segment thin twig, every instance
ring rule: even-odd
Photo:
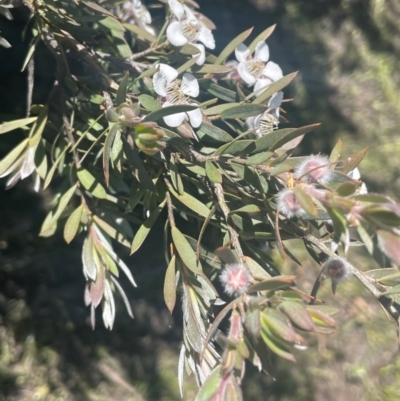
[[[217,197],[218,203],[224,215],[226,222],[231,238],[232,244],[236,251],[240,260],[243,261],[244,254],[239,241],[239,236],[235,229],[234,229],[230,223],[230,215],[229,217],[230,210],[226,203],[224,195],[224,191],[222,185],[218,183],[214,183],[214,191]]]
[[[165,42],[155,47],[151,47],[141,52],[133,54],[132,56],[126,58],[127,61],[132,61],[139,58],[156,51],[168,45],[168,41]]]
[[[27,98],[26,113],[26,117],[29,117],[32,103],[32,99],[34,83],[34,56],[32,55],[27,67]]]
[[[176,226],[173,211],[173,207],[170,195],[168,191],[166,193],[167,207],[168,213],[168,217],[169,223],[171,227],[175,227]]]

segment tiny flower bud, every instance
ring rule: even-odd
[[[330,168],[330,163],[329,159],[325,156],[316,155],[312,155],[299,164],[295,170],[295,177],[303,181],[308,181],[322,183],[326,183],[330,181],[332,175],[332,171]]]
[[[332,290],[335,295],[337,284],[344,279],[351,273],[348,262],[344,258],[340,257],[333,257],[335,258],[330,258],[325,262],[324,269],[327,275],[332,281]]]
[[[226,267],[220,276],[220,280],[223,286],[225,292],[229,295],[242,295],[247,289],[252,282],[252,278],[247,268],[242,264],[231,264]]]
[[[301,206],[293,190],[288,188],[280,191],[277,196],[277,207],[280,212],[288,218],[304,216],[306,212],[304,210]]]

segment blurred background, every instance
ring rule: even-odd
[[[84,280],[81,264],[81,244],[79,239],[67,247],[59,233],[50,238],[38,238],[37,234],[52,197],[52,190],[38,196],[32,189],[32,183],[23,181],[10,191],[4,192],[5,181],[0,182],[0,400],[78,400],[165,401],[180,399],[177,381],[177,352],[181,341],[179,305],[172,318],[163,303],[162,289],[165,266],[159,245],[163,228],[156,229],[140,251],[131,258],[121,250],[138,283],[138,289],[132,289],[127,281],[122,283],[130,299],[135,319],[128,318],[122,303],[118,309],[116,323],[113,332],[105,330],[100,321],[94,332],[90,329],[89,314],[83,303]],[[271,59],[282,67],[284,74],[299,70],[296,80],[285,92],[285,97],[295,99],[285,105],[290,126],[294,127],[319,122],[323,125],[308,136],[300,149],[305,153],[328,153],[339,138],[345,143],[344,156],[349,156],[369,145],[369,151],[359,170],[370,191],[383,192],[400,199],[400,138],[397,134],[400,126],[400,2],[396,0],[198,0],[201,11],[212,19],[218,28],[214,33],[218,52],[236,35],[254,25],[252,38],[272,24],[279,24],[269,40]],[[389,320],[377,304],[353,278],[342,284],[334,298],[327,284],[322,288],[321,297],[342,309],[337,319],[342,323],[336,334],[328,337],[310,337],[310,349],[296,354],[296,365],[271,357],[271,367],[266,375],[253,372],[250,366],[244,387],[246,401],[324,401],[337,400],[394,401],[400,399],[400,360],[398,356],[395,323]],[[0,18],[0,32],[13,45],[11,49],[0,48],[0,121],[25,116],[26,73],[19,73],[29,43],[21,41],[20,33],[28,15],[16,9],[13,22]],[[36,57],[34,104],[43,101],[54,77],[49,75],[53,61],[45,48],[39,48]],[[283,266],[284,271],[297,273],[301,287],[309,291],[318,273],[318,266],[305,263],[303,267]],[[360,251],[353,251],[348,258],[362,270],[378,268]],[[17,140],[11,133],[0,139],[1,158]],[[184,400],[193,400],[197,386],[192,382],[187,385]],[[307,260],[303,249],[293,248],[298,259]]]

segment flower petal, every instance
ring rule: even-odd
[[[252,117],[248,117],[245,121],[246,125],[249,130],[253,130],[252,129],[256,128],[256,126],[255,122],[257,117],[259,117],[260,116],[255,117],[257,116],[250,116]]]
[[[254,58],[260,60],[264,62],[267,62],[269,59],[269,48],[265,41],[261,41],[259,42],[258,42],[255,49],[255,53]]]
[[[183,113],[178,113],[167,116],[166,115],[163,119],[166,125],[167,125],[170,127],[177,127],[182,124],[186,117],[186,113],[182,112]]]
[[[183,8],[186,16],[186,20],[187,19],[191,21],[195,21],[198,22],[198,21],[197,17],[196,17],[191,9],[185,5],[183,5]]]
[[[190,120],[190,124],[191,124],[193,128],[195,128],[199,127],[202,123],[202,113],[200,109],[197,109],[187,112],[188,115]]]
[[[281,69],[279,65],[271,61],[266,64],[266,65],[263,71],[263,77],[268,78],[275,82],[276,81],[283,77],[282,69]]]
[[[281,91],[274,93],[271,97],[268,103],[268,109],[270,110],[275,109],[280,107],[283,99],[283,92]]]
[[[251,59],[251,55],[249,50],[247,46],[245,46],[242,42],[235,50],[235,55],[238,61],[242,63],[244,63],[250,59]]]
[[[198,54],[192,55],[192,58],[199,56],[198,60],[196,62],[197,65],[203,65],[205,61],[205,49],[204,45],[195,43],[190,43],[194,46],[197,47],[200,51],[200,55]]]
[[[193,97],[197,97],[199,94],[199,85],[197,80],[193,75],[189,73],[185,73],[182,78],[181,89],[184,94]]]
[[[256,78],[252,75],[250,73],[247,68],[246,64],[241,62],[238,66],[237,69],[238,72],[241,78],[244,81],[249,85],[254,85],[255,82],[256,84]]]
[[[188,40],[184,35],[182,31],[181,23],[180,22],[175,20],[171,22],[166,31],[167,37],[171,44],[178,47],[182,46],[188,42]]]
[[[183,5],[177,0],[169,0],[168,2],[169,6],[176,17],[180,20],[181,20],[185,12]]]
[[[263,79],[259,78],[261,79],[258,79],[254,87],[254,92],[258,93],[256,94],[258,95],[267,87],[273,82],[272,80],[267,78]]]
[[[159,71],[154,74],[153,79],[153,86],[156,93],[160,96],[166,96],[167,94],[167,89],[166,91],[167,85],[167,79],[165,75],[162,71]]]
[[[215,40],[213,35],[210,29],[206,28],[205,26],[201,24],[201,26],[200,30],[197,35],[197,39],[203,43],[207,48],[211,49],[215,49]]]

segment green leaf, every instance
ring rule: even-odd
[[[28,64],[32,58],[38,44],[40,40],[40,34],[33,39],[33,40],[29,48],[26,56],[24,60],[23,64],[21,68],[21,72],[23,72]]]
[[[353,170],[358,166],[365,156],[368,150],[368,147],[366,147],[357,153],[357,154],[350,158],[345,160],[345,163],[341,170],[344,174],[346,174]]]
[[[168,266],[165,277],[164,286],[164,300],[169,311],[172,314],[176,301],[176,290],[177,292],[176,283],[176,267],[175,265],[176,259],[175,255],[173,255]]]
[[[83,1],[84,4],[91,9],[97,12],[113,18],[117,18],[112,13],[95,3],[93,2],[87,1]]]
[[[295,195],[301,207],[309,214],[315,217],[317,217],[318,213],[315,205],[311,197],[298,186],[297,185],[294,189],[294,191]]]
[[[35,146],[40,140],[48,119],[48,108],[47,106],[43,108],[33,126],[30,134],[29,145],[31,147]]]
[[[221,372],[222,366],[219,364],[211,373],[206,380],[200,389],[196,396],[195,401],[209,401],[214,394],[217,390],[221,382],[222,377]]]
[[[145,94],[141,94],[139,97],[140,104],[147,110],[153,112],[158,110],[162,108],[159,102],[152,96]]]
[[[43,188],[46,189],[47,187],[50,183],[59,164],[64,157],[66,153],[70,146],[70,145],[71,144],[67,145],[65,149],[61,152],[56,160],[47,174],[46,178],[44,182]]]
[[[261,211],[259,207],[258,206],[253,204],[248,204],[250,205],[246,205],[238,209],[230,211],[229,215],[241,213],[248,213],[246,214],[258,213]]]
[[[143,121],[156,121],[166,116],[184,112],[186,112],[198,109],[198,105],[176,105],[172,106],[168,106],[152,112],[147,115],[146,116]]]
[[[180,195],[184,195],[184,188],[182,180],[177,167],[174,154],[171,154],[170,159],[170,175],[172,183],[175,189]]]
[[[84,206],[80,205],[73,211],[67,220],[64,227],[64,237],[65,241],[69,244],[75,237],[78,231],[82,214],[83,212],[83,207]]]
[[[200,52],[199,48],[189,43],[184,44],[179,51],[180,54],[189,55],[196,55],[200,53]]]
[[[200,54],[198,54],[192,58],[191,58],[177,69],[179,75],[180,74],[185,72],[196,63],[200,56]],[[198,52],[199,53],[199,49]]]
[[[141,185],[147,189],[152,192],[156,192],[156,188],[151,178],[143,164],[137,149],[131,149],[128,145],[124,146],[124,150],[128,160],[132,167],[132,172]]]
[[[216,74],[225,74],[231,71],[232,71],[233,67],[228,66],[224,65],[208,64],[203,64],[199,69],[195,71],[196,73],[203,74],[209,74],[207,73]]]
[[[43,141],[40,141],[36,149],[34,157],[34,161],[36,169],[37,172],[42,179],[45,179],[47,172],[47,168],[48,168],[46,152],[45,147]]]
[[[242,153],[247,153],[253,150],[255,142],[254,140],[240,140],[226,144],[222,146],[214,152],[214,155],[218,155],[229,154],[234,155]]]
[[[98,21],[98,23],[107,29],[111,31],[124,32],[125,30],[123,25],[113,16],[114,17],[107,17]]]
[[[208,116],[209,115],[214,115],[219,114],[223,111],[232,107],[240,105],[239,103],[235,102],[233,103],[225,103],[214,106],[203,110],[203,114]]]
[[[332,163],[336,163],[340,158],[342,152],[343,142],[339,139],[334,147],[331,152],[329,159]]]
[[[157,38],[148,32],[144,29],[136,25],[126,23],[122,23],[123,27],[137,35],[152,43],[156,42]]]
[[[147,218],[136,233],[134,238],[132,242],[130,254],[135,253],[141,246],[147,237],[150,231],[157,219],[165,205],[166,201],[165,199],[156,209],[150,212],[150,217]]]
[[[251,116],[255,116],[264,113],[268,106],[262,105],[249,103],[245,104],[240,104],[239,106],[235,106],[231,108],[226,109],[221,112],[221,118],[226,119],[246,118]]]
[[[294,129],[294,130],[282,136],[271,146],[271,150],[275,150],[279,148],[284,146],[284,145],[298,137],[308,133],[312,131],[321,125],[320,123],[315,123],[317,124],[313,124],[306,126]],[[266,135],[270,137],[270,134]],[[277,132],[279,131],[274,131]]]
[[[254,277],[258,279],[267,279],[271,278],[270,274],[263,269],[258,263],[251,258],[247,256],[244,257],[244,262],[245,262],[248,268]]]
[[[173,196],[187,207],[192,210],[196,213],[203,217],[207,218],[210,212],[210,209],[205,205],[197,199],[188,193],[186,191],[185,193],[181,195],[177,192],[176,192],[172,186],[168,185],[168,189],[169,191]]]
[[[274,154],[273,152],[260,152],[262,153],[258,153],[250,157],[246,160],[246,165],[255,165],[262,164],[269,160]]]
[[[225,131],[211,124],[212,123],[203,122],[200,127],[197,133],[200,139],[201,139],[205,136],[219,142],[231,142],[234,138]]]
[[[377,205],[372,205],[367,207],[362,210],[361,214],[364,218],[378,226],[400,227],[400,219],[399,215],[383,206]]]
[[[211,161],[207,160],[205,163],[205,168],[206,174],[210,181],[216,183],[222,183],[222,177],[220,172],[219,171]]]
[[[28,125],[37,120],[37,117],[27,117],[29,118],[25,118],[11,121],[0,124],[0,134],[3,134],[19,128],[26,127],[24,126]]]
[[[174,245],[179,255],[183,262],[187,267],[188,269],[197,274],[201,274],[203,273],[201,265],[197,260],[196,255],[193,249],[183,234],[179,230],[177,227],[172,227],[171,232]]]
[[[116,102],[117,106],[118,106],[126,101],[127,87],[129,77],[129,73],[126,73],[121,81],[117,91],[116,98]]]
[[[280,356],[285,359],[295,362],[295,358],[292,354],[282,347],[282,344],[279,344],[269,331],[265,328],[263,327],[261,331],[261,336],[263,340],[270,350],[279,356]]]
[[[255,104],[259,104],[263,103],[268,99],[275,93],[282,90],[284,88],[295,78],[298,72],[294,72],[292,73],[287,75],[283,77],[279,80],[275,82],[270,85],[255,98],[253,102]]]
[[[294,280],[297,276],[288,276],[282,275],[280,276],[272,277],[260,282],[253,285],[248,288],[248,293],[252,293],[260,291],[265,291],[276,290],[289,287],[294,285]]]
[[[271,34],[272,34],[276,27],[276,24],[274,24],[266,29],[257,36],[251,43],[248,48],[249,48],[250,52],[253,53],[255,49],[257,44],[261,41],[266,41]]]
[[[306,331],[315,331],[315,326],[313,321],[309,313],[306,308],[297,302],[289,301],[284,301],[279,305],[279,309],[286,314],[294,325],[299,328]]]
[[[89,192],[95,197],[102,199],[106,199],[107,195],[106,191],[102,185],[88,170],[84,169],[81,169],[77,171],[77,175],[79,180],[85,189]]]
[[[5,156],[0,162],[0,175],[1,175],[7,171],[11,166],[18,158],[24,149],[25,149],[29,139],[27,138],[18,145]]]
[[[199,81],[201,87],[207,91],[209,93],[214,96],[218,97],[218,98],[223,100],[226,102],[235,102],[237,97],[236,92],[216,84],[210,80]]]
[[[104,144],[103,151],[103,169],[106,185],[109,186],[109,170],[110,160],[112,149],[113,143],[119,128],[118,125],[112,125],[109,131]]]
[[[238,263],[237,259],[235,255],[232,250],[226,247],[223,246],[218,248],[215,251],[215,253],[221,260],[222,261],[227,264],[234,264]]]
[[[77,183],[70,188],[62,195],[60,197],[55,212],[54,210],[50,211],[49,216],[50,214],[51,218],[47,219],[47,217],[41,228],[40,234],[38,235],[41,235],[53,226],[54,224],[59,218],[64,211],[72,197],[76,189],[78,184]]]
[[[235,50],[238,46],[244,42],[251,33],[253,29],[252,27],[244,32],[235,37],[223,50],[217,58],[214,63],[215,64],[223,64],[226,60]]]

